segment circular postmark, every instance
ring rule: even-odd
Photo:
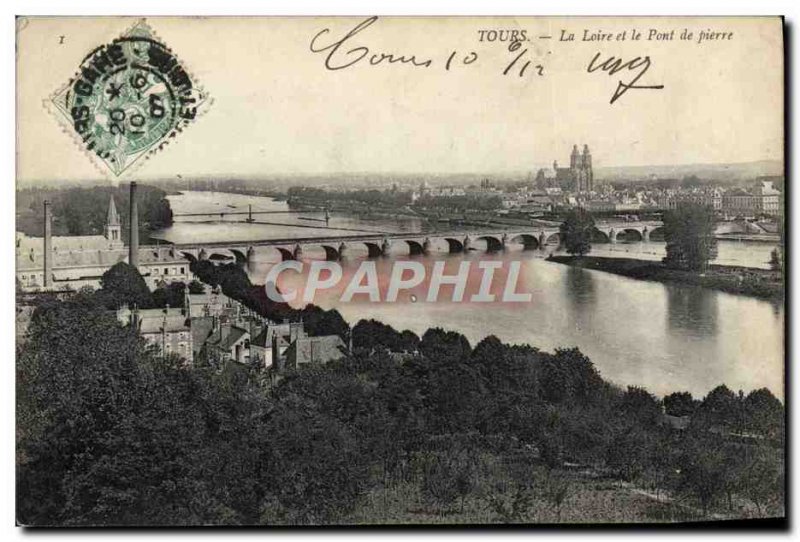
[[[141,157],[156,150],[196,117],[198,109],[205,97],[201,90],[196,88],[187,72],[168,48],[148,35],[138,34],[121,36],[109,44],[96,48],[83,59],[76,75],[65,88],[56,102],[88,150],[101,159],[117,176]]]

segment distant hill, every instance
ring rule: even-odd
[[[532,164],[529,170],[521,171],[495,172],[429,173],[409,173],[333,172],[325,174],[272,174],[241,176],[235,174],[223,175],[191,176],[191,178],[141,179],[141,183],[159,186],[166,190],[190,190],[261,189],[282,191],[291,186],[303,185],[307,186],[328,187],[372,188],[383,189],[395,182],[403,186],[417,186],[424,182],[434,186],[449,185],[465,186],[478,185],[485,179],[500,185],[508,183],[532,183],[539,169],[549,169],[553,166]],[[687,176],[695,175],[703,180],[734,183],[754,180],[757,176],[784,175],[783,161],[777,160],[764,160],[755,162],[720,164],[692,164],[625,166],[595,166],[594,171],[596,180],[600,182],[640,182],[655,178],[664,179],[681,179]],[[82,182],[74,181],[65,184],[64,180],[37,180],[28,182],[25,187],[31,189],[62,188],[66,186],[85,187],[94,185],[107,186],[105,181]]]
[[[596,179],[606,181],[640,181],[654,176],[660,178],[682,178],[686,176],[695,175],[700,178],[720,182],[735,182],[745,180],[751,180],[758,176],[777,175],[784,175],[784,166],[782,161],[776,160],[764,160],[754,162],[719,164],[689,164],[638,166],[598,167],[594,169]]]

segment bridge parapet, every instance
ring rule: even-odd
[[[222,241],[179,244],[157,248],[165,254],[184,254],[188,258],[220,260],[219,255],[231,253],[239,260],[245,260],[249,264],[256,260],[256,247],[272,247],[280,252],[284,258],[299,259],[302,255],[304,245],[312,245],[325,248],[328,259],[340,259],[350,243],[362,244],[367,246],[370,258],[390,253],[394,240],[409,245],[410,249],[418,253],[426,253],[445,240],[451,252],[464,252],[473,250],[475,238],[486,242],[489,251],[498,251],[511,244],[522,243],[526,249],[543,249],[560,241],[558,225],[546,226],[516,227],[468,230],[430,233],[411,233],[395,232],[391,233],[371,232],[302,238],[270,239],[226,242]],[[663,223],[655,221],[642,222],[625,222],[597,223],[596,228],[599,233],[596,242],[615,242],[622,239],[623,232],[627,230],[629,239],[638,238],[647,242],[655,231],[657,235]],[[237,254],[237,250],[242,254],[241,259]]]

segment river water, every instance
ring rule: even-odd
[[[342,284],[314,297],[316,305],[338,309],[351,324],[363,318],[375,318],[400,329],[409,329],[419,334],[436,325],[462,333],[474,344],[490,334],[510,343],[527,343],[544,350],[575,346],[589,356],[604,377],[620,385],[638,385],[660,395],[685,390],[700,398],[719,383],[746,392],[764,386],[783,399],[784,353],[783,349],[784,309],[780,304],[700,288],[640,281],[597,271],[584,270],[545,261],[548,250],[523,251],[521,246],[512,246],[503,252],[487,255],[477,241],[476,250],[465,254],[448,254],[445,242],[435,243],[432,252],[424,256],[409,256],[405,243],[394,241],[390,255],[374,260],[381,284],[385,284],[396,261],[415,258],[430,273],[434,263],[444,259],[448,273],[455,273],[460,263],[489,259],[521,263],[517,292],[531,292],[530,303],[454,303],[447,300],[431,303],[425,301],[425,289],[400,296],[397,303],[370,302],[365,295],[355,295],[350,303],[339,301],[347,279],[367,257],[367,247],[352,244],[347,247]],[[205,217],[176,217],[175,224],[155,236],[176,243],[232,240],[306,238],[318,235],[352,235],[357,232],[418,232],[432,228],[416,218],[365,219],[333,215],[326,227],[321,213],[287,213],[287,203],[265,198],[224,193],[188,192],[169,197],[174,213],[210,213]],[[766,268],[772,245],[760,243],[720,241],[717,263]],[[664,243],[594,244],[591,254],[656,259],[663,257]],[[256,264],[249,270],[254,283],[262,283],[267,272],[281,258],[276,248],[257,248]],[[248,204],[256,211],[278,212],[253,216],[258,223],[243,223],[245,215],[218,216],[223,213],[248,211]],[[322,247],[304,246],[302,260],[324,260]],[[302,276],[283,272],[281,288],[301,286]],[[439,299],[448,298],[453,287],[444,286]],[[196,223],[213,218],[214,223]],[[502,283],[503,272],[496,277]]]

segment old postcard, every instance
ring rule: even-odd
[[[779,526],[785,519],[785,327],[784,21],[778,17],[560,17],[19,17],[16,22],[16,473],[17,523],[24,526],[623,524],[726,522]]]

